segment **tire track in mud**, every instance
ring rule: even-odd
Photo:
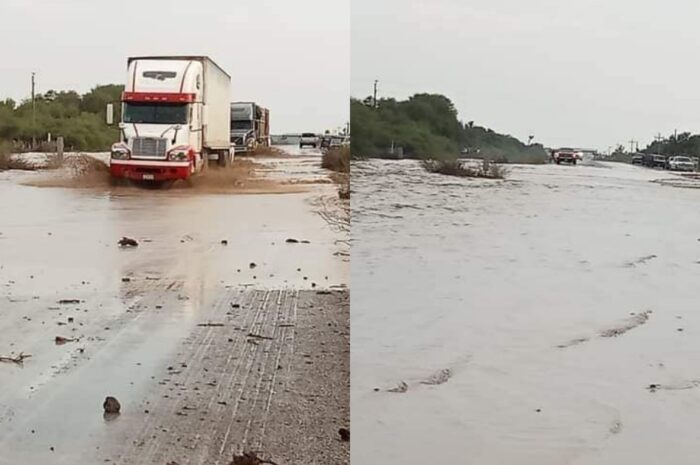
[[[270,420],[275,418],[274,409],[277,397],[291,392],[290,383],[297,370],[294,360],[299,302],[302,293],[297,290],[247,290],[234,293],[226,292],[217,301],[210,312],[203,314],[203,321],[223,323],[223,327],[199,327],[186,341],[186,345],[195,349],[183,352],[191,354],[174,374],[154,399],[143,404],[150,411],[132,443],[116,463],[124,464],[167,463],[172,460],[181,464],[228,464],[233,454],[248,450],[263,451],[270,431]],[[334,327],[338,325],[336,319],[330,314],[323,326]]]
[[[156,440],[157,432],[167,432],[158,423],[162,422],[163,417],[173,417],[178,410],[182,411],[184,407],[188,406],[187,399],[179,404],[171,402],[169,394],[162,394],[154,401],[145,401],[150,413],[137,436],[138,438],[154,438],[145,450],[140,448],[145,446],[145,440],[135,442],[133,447],[126,453],[127,461],[118,463],[137,463],[128,461],[131,455],[142,459],[144,463],[155,463],[155,457],[165,445]],[[193,346],[194,350],[177,353],[179,358],[183,353],[190,354],[178,365],[185,370],[180,371],[183,375],[177,382],[173,383],[174,387],[186,386],[192,384],[199,384],[193,380],[202,374],[197,367],[201,368],[207,353],[211,350],[211,347],[219,328],[213,327],[207,327],[196,334],[189,337],[184,341],[184,346]],[[220,309],[230,297],[225,294],[219,297],[213,307],[215,309]],[[238,340],[233,348],[243,346]],[[161,383],[167,384],[169,378],[165,378]],[[209,322],[213,315],[206,315]],[[151,410],[158,415],[150,415]],[[241,292],[244,296],[240,301],[245,300],[245,294]],[[247,307],[250,302],[244,303]],[[250,295],[251,301],[254,296]],[[232,350],[231,354],[237,351]]]

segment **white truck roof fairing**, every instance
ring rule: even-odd
[[[176,94],[187,93],[201,94],[203,68],[200,62],[177,60],[140,60],[129,60],[127,85],[125,92],[166,93]]]
[[[231,104],[231,110],[230,108],[231,115],[231,119],[235,121],[253,120],[253,108],[254,104],[246,102],[236,102]]]
[[[168,61],[172,60],[193,61],[206,62],[212,65],[218,69],[218,71],[224,74],[230,78],[231,76],[210,58],[206,56],[184,55],[178,56],[150,56],[128,57],[128,65],[134,60],[163,60]]]

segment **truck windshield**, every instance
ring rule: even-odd
[[[244,120],[242,121],[231,121],[231,129],[235,130],[237,129],[239,130],[252,129],[252,122],[249,120]]]
[[[124,104],[123,122],[128,123],[163,124],[187,124],[188,105],[177,103],[173,104],[167,103],[131,102]]]

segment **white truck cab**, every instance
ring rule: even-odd
[[[137,180],[156,181],[186,178],[205,169],[209,158],[213,156],[218,160],[220,165],[227,165],[233,159],[229,138],[230,76],[207,57],[185,56],[165,57],[133,57],[128,59],[127,82],[122,97],[122,119],[120,123],[120,142],[113,144],[110,161],[110,171],[113,176]]]

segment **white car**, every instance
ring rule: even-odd
[[[310,133],[303,133],[300,138],[299,147],[302,148],[306,146],[310,146],[316,149],[319,145],[319,138],[316,134]]]
[[[670,170],[679,171],[695,171],[695,165],[692,159],[688,157],[684,156],[677,156],[669,158],[668,162],[668,166]]]

